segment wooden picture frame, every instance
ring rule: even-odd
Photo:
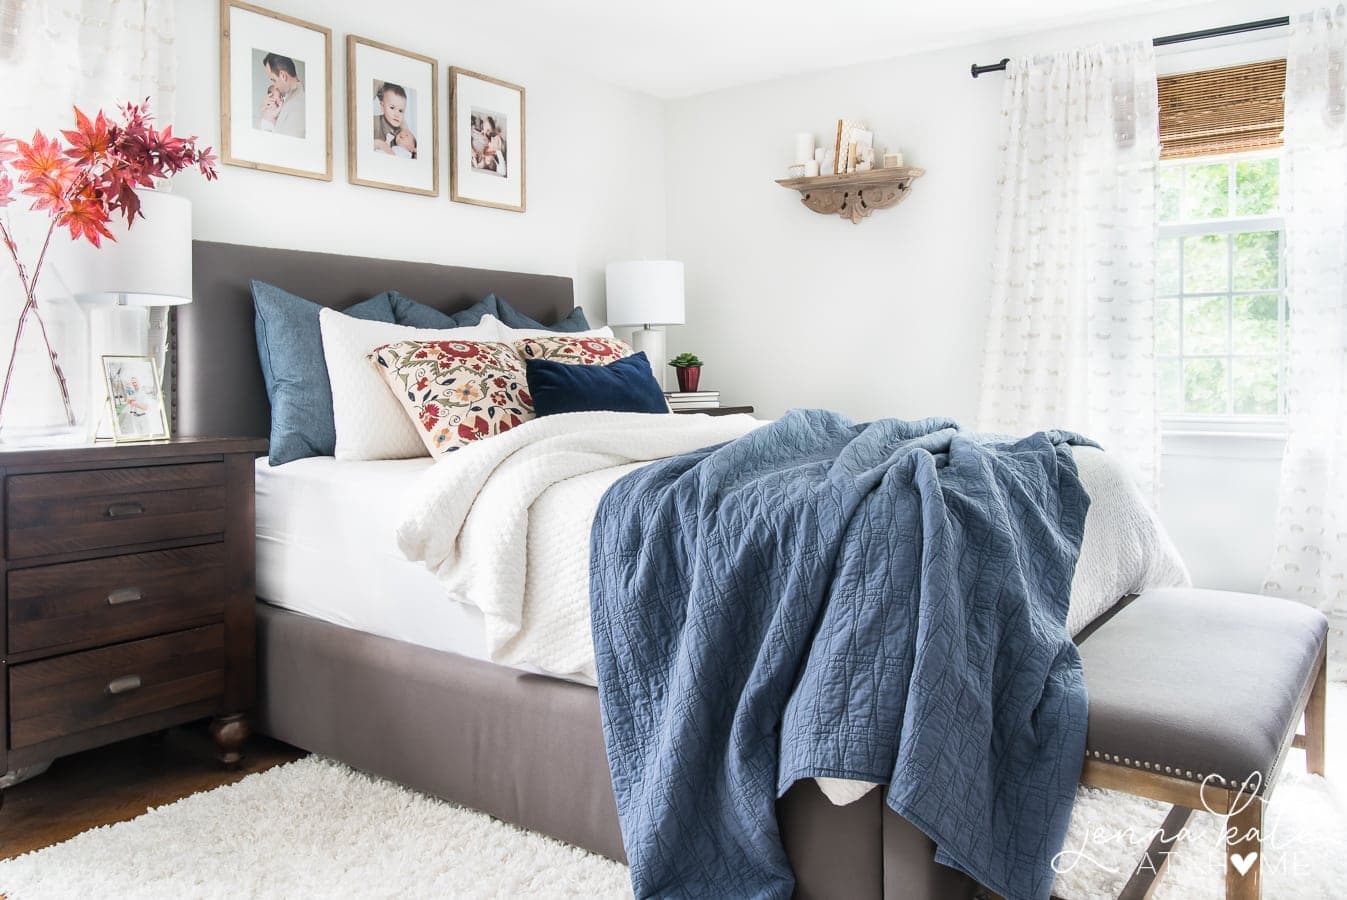
[[[439,195],[438,63],[435,59],[355,35],[346,35],[347,179],[353,184],[427,196]],[[389,133],[381,143],[370,130],[371,122],[376,132],[381,122]],[[386,101],[391,109],[386,113],[381,110]],[[389,115],[395,116],[400,120],[390,124]],[[410,142],[400,140],[410,135]],[[425,122],[429,110],[429,127]]]
[[[101,360],[107,403],[111,413],[111,428],[114,443],[131,443],[169,439],[171,435],[158,369],[152,357],[131,355],[103,355]]]
[[[332,34],[331,29],[238,0],[220,0],[220,96],[221,160],[223,164],[327,181],[333,178],[332,117]],[[322,85],[323,97],[311,97],[312,85]]]
[[[523,213],[526,209],[526,134],[525,89],[521,86],[462,68],[450,67],[448,71],[450,99],[450,200],[457,202]],[[490,143],[495,143],[499,149],[489,155]]]

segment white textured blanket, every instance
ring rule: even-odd
[[[493,661],[593,683],[595,675],[589,611],[589,535],[598,504],[608,486],[640,465],[737,438],[764,423],[745,415],[719,417],[595,412],[546,416],[444,456],[422,479],[418,496],[398,532],[399,545],[410,560],[423,562],[444,584],[451,600],[477,606],[484,614],[487,644]]]
[[[451,600],[477,606],[484,615],[492,661],[593,683],[595,675],[589,611],[589,536],[597,506],[608,486],[642,464],[736,438],[763,423],[748,416],[666,416],[599,412],[544,417],[443,457],[423,478],[418,494],[397,536],[407,558],[423,562],[445,585]],[[1188,584],[1188,575],[1174,547],[1124,470],[1102,451],[1077,447],[1074,451],[1082,481],[1092,499],[1071,597],[1067,626],[1073,635],[1125,595],[1150,587]]]

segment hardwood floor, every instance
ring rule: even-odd
[[[0,816],[0,860],[63,841],[88,829],[134,818],[150,807],[167,804],[197,792],[208,790],[307,755],[294,747],[255,734],[245,745],[245,757],[239,769],[225,771],[215,759],[213,746],[204,723],[199,723],[113,744],[55,760],[47,773],[5,791]]]

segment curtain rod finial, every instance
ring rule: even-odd
[[[997,71],[1005,71],[1011,58],[1007,57],[1001,59],[999,63],[987,65],[979,65],[975,63],[971,65],[970,70],[971,74],[974,79],[978,78],[982,74]]]

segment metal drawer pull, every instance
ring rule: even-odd
[[[135,587],[119,588],[111,592],[106,599],[107,604],[111,606],[115,606],[142,600],[143,596],[141,589]]]
[[[127,675],[115,679],[109,682],[105,688],[105,692],[110,695],[116,695],[132,691],[140,688],[142,683],[140,675]]]
[[[111,519],[128,518],[138,516],[144,514],[145,508],[142,503],[137,502],[111,503],[105,511],[105,517]]]

